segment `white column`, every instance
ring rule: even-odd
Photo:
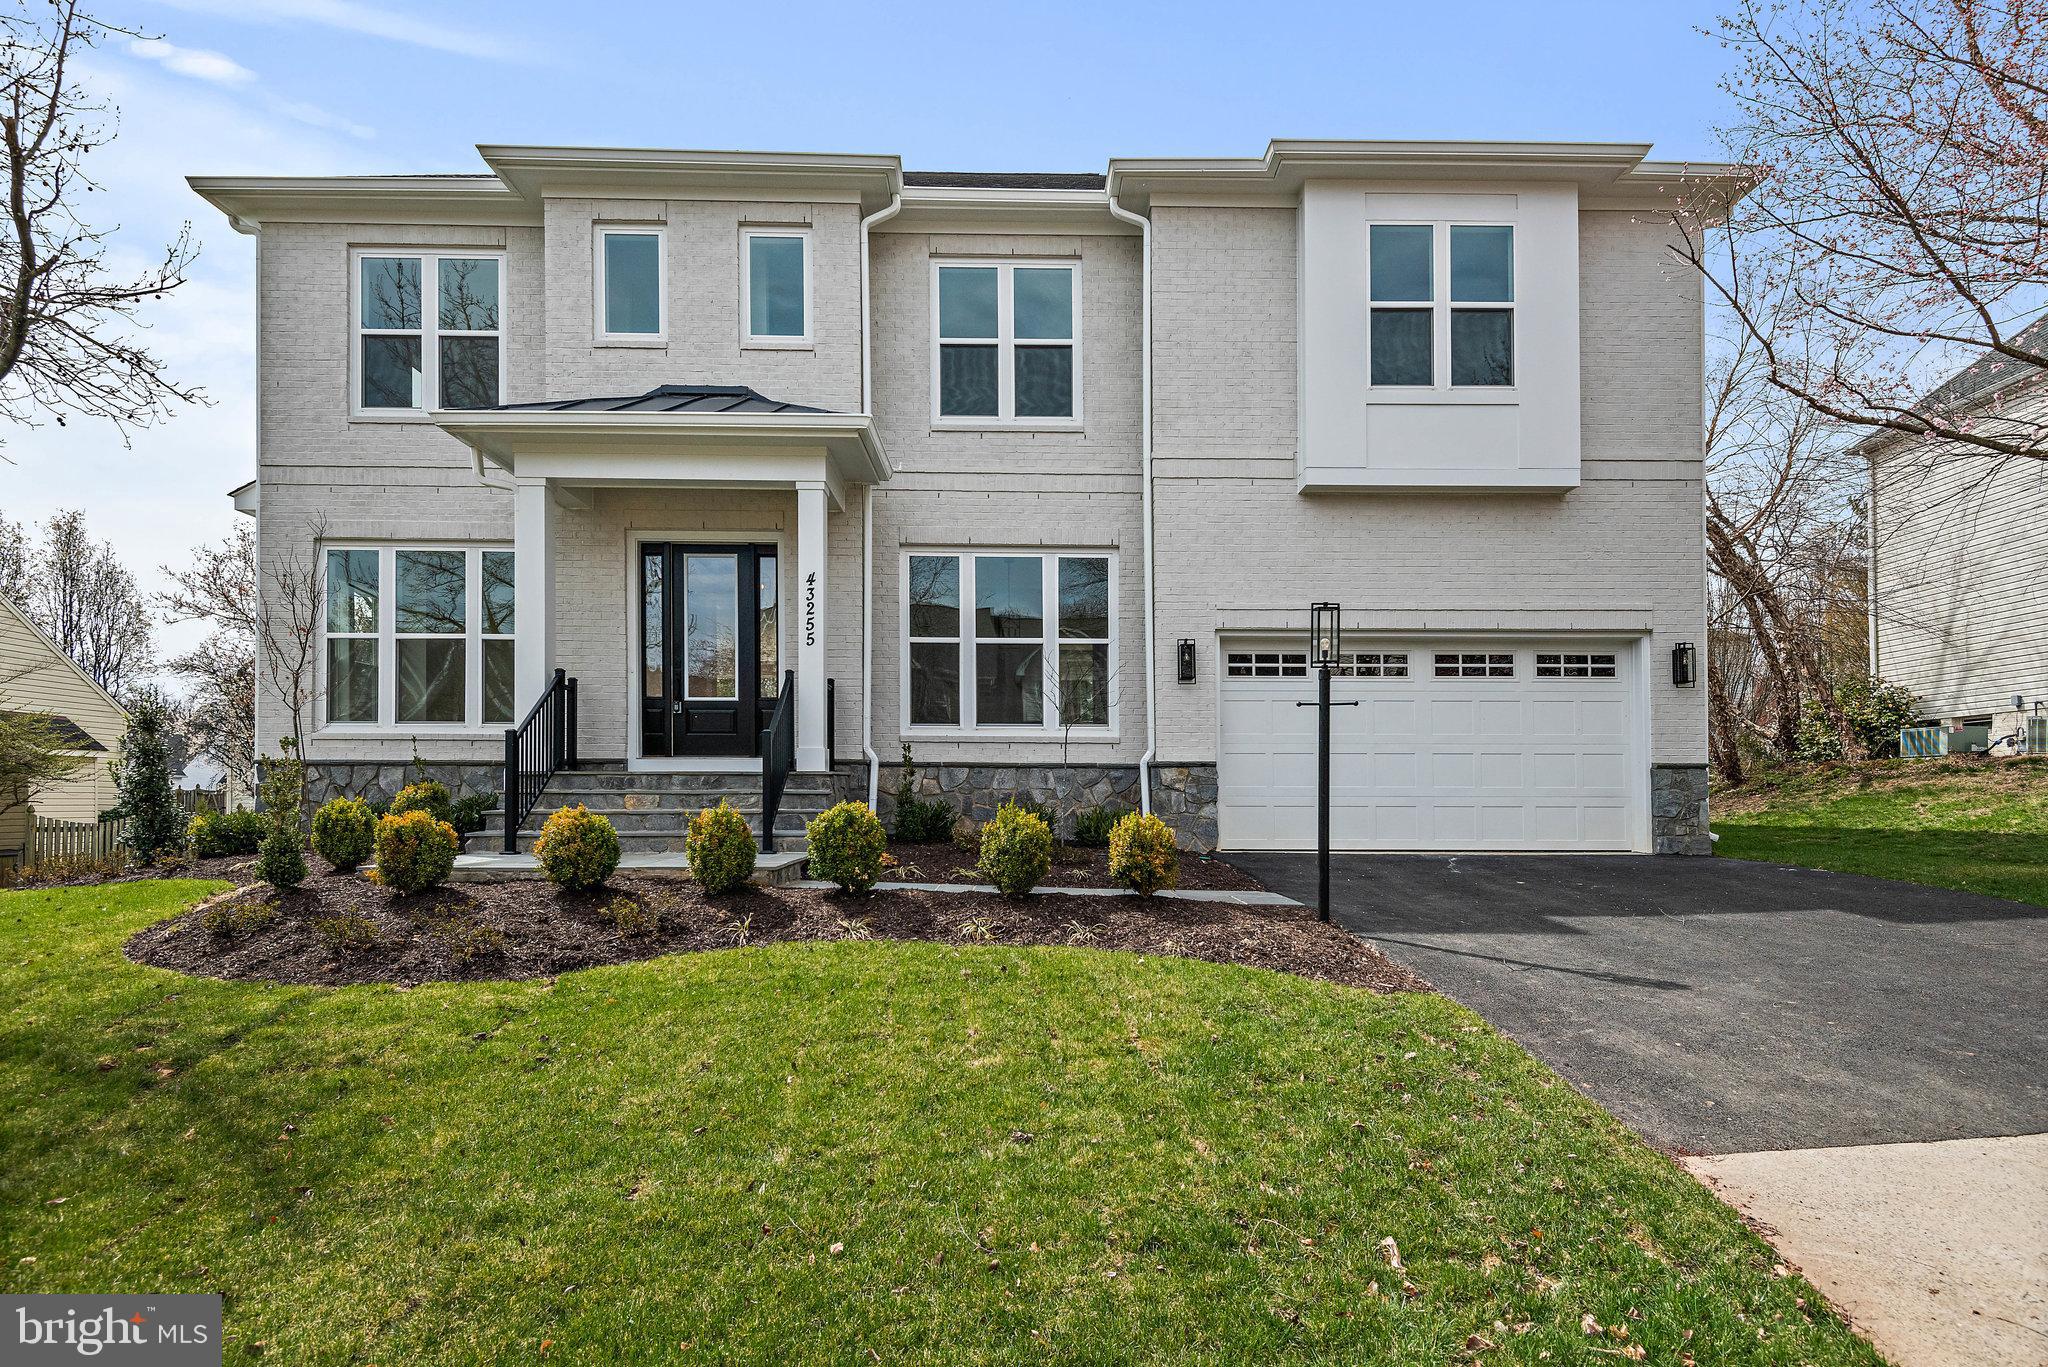
[[[798,482],[797,489],[796,606],[796,768],[804,772],[829,772],[831,759],[826,746],[826,656],[828,588],[827,567],[827,495],[823,482]]]
[[[542,695],[555,668],[555,556],[556,504],[545,479],[519,479],[515,481],[514,521],[515,581],[515,724]]]

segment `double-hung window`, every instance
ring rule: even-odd
[[[1114,697],[1114,558],[1105,554],[1059,552],[1047,554],[918,552],[905,557],[905,718],[911,728],[1047,730],[1112,727]]]
[[[595,329],[599,342],[648,345],[661,343],[666,333],[666,271],[665,230],[658,226],[599,226],[595,234]]]
[[[811,345],[810,314],[810,232],[802,229],[747,228],[742,231],[742,298],[743,342],[750,347],[803,347]]]
[[[1081,417],[1079,349],[1079,267],[1073,263],[935,263],[933,388],[935,421],[943,425],[1074,425]]]
[[[327,547],[323,556],[326,640],[323,686],[327,724],[407,728],[468,727],[510,724],[514,708],[514,553],[508,550],[467,547]]]
[[[363,252],[356,255],[355,407],[359,413],[380,414],[493,406],[501,401],[503,366],[503,259],[501,255]]]
[[[1501,225],[1396,223],[1370,225],[1368,246],[1370,383],[1376,387],[1431,388],[1505,388],[1514,385],[1514,228]]]

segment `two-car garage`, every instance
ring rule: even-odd
[[[1347,641],[1332,681],[1332,708],[1331,843],[1337,849],[1590,851],[1641,849],[1648,835],[1633,643],[1562,638],[1527,640]],[[1219,841],[1224,849],[1312,849],[1316,836],[1316,708],[1316,674],[1298,636],[1287,642],[1225,639],[1219,668]]]

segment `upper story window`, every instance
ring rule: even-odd
[[[599,227],[596,231],[596,331],[600,341],[651,342],[665,337],[665,231],[659,227]]]
[[[905,562],[904,717],[908,726],[957,729],[1052,730],[1073,727],[1108,728],[1112,723],[1114,638],[1113,557],[1091,553],[1009,554],[917,553]]]
[[[1445,376],[1451,388],[1500,388],[1514,385],[1514,228],[1500,225],[1395,223],[1369,226],[1370,380],[1375,387],[1441,388]]]
[[[933,363],[934,420],[943,425],[1073,426],[1080,420],[1078,266],[1023,263],[937,263],[934,296],[935,345]]]
[[[416,728],[498,726],[514,720],[514,553],[508,549],[445,547],[329,547],[324,552],[325,644],[322,680],[327,724]]]
[[[500,255],[366,252],[357,254],[356,295],[355,399],[359,412],[372,413],[484,407],[500,403],[503,368],[503,259]]]
[[[811,344],[810,311],[810,232],[798,229],[745,229],[742,235],[742,311],[744,343],[756,346],[807,346]]]

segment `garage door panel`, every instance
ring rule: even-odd
[[[1524,641],[1514,646],[1514,676],[1435,677],[1430,651],[1410,642],[1353,644],[1358,651],[1407,651],[1413,673],[1405,677],[1343,676],[1333,679],[1333,700],[1360,703],[1332,713],[1332,834],[1335,847],[1359,849],[1628,849],[1635,837],[1641,761],[1634,738],[1628,652],[1617,650],[1619,678],[1537,677],[1534,656],[1538,651],[1587,651],[1585,643]],[[1223,842],[1227,848],[1312,849],[1315,838],[1315,709],[1315,677],[1224,678],[1220,683],[1221,758],[1219,788]],[[1461,649],[1503,654],[1502,644],[1486,643]]]

